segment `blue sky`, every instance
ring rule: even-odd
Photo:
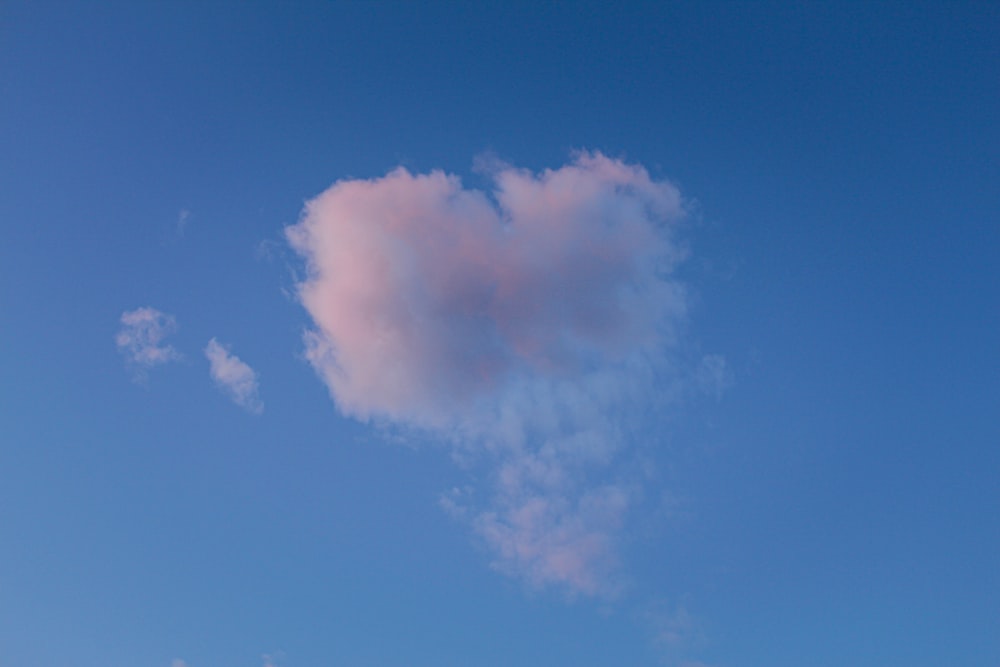
[[[1000,664],[1000,347],[1000,229],[1000,10],[992,3],[631,3],[623,8],[591,3],[3,3],[0,16],[0,663],[29,667],[708,666]],[[399,306],[427,325],[389,356],[373,353],[353,304],[390,318]],[[512,517],[530,501],[552,510],[532,530],[569,537],[561,546],[599,545],[573,567]],[[574,185],[569,207],[552,216],[510,188],[553,188],[561,178]],[[480,335],[453,288],[493,298]],[[375,192],[361,210],[368,255],[351,245],[352,192]],[[559,481],[509,482],[543,459]],[[342,283],[333,270],[357,256],[365,281]],[[337,348],[333,361],[310,354],[308,331]],[[395,278],[370,301],[352,301],[380,279],[383,264]],[[502,237],[497,228],[546,230],[550,222],[566,233]],[[386,200],[400,204],[401,227],[374,213]],[[608,332],[579,324],[594,313],[622,327]],[[298,240],[290,228],[332,235],[332,244]],[[308,211],[303,208],[337,181],[345,185]],[[465,229],[473,254],[448,250]],[[624,315],[606,315],[637,284]],[[399,385],[440,388],[397,398]],[[532,555],[512,558],[503,548],[527,544]]]

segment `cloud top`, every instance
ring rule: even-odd
[[[670,275],[683,254],[673,237],[670,223],[683,215],[682,197],[672,184],[652,179],[644,167],[582,151],[567,166],[535,173],[500,164],[491,166],[492,192],[465,189],[458,177],[438,171],[416,175],[400,167],[380,179],[340,181],[308,203],[299,222],[285,230],[290,244],[306,261],[306,277],[298,286],[299,298],[316,325],[305,336],[307,358],[327,385],[338,408],[347,416],[425,430],[492,461],[490,499],[447,498],[447,506],[464,517],[496,555],[495,566],[539,586],[554,583],[585,593],[600,593],[615,562],[613,538],[635,493],[629,485],[606,474],[626,442],[624,414],[643,401],[644,391],[662,368],[685,312],[684,290]]]
[[[134,310],[124,312],[120,318],[121,328],[115,337],[116,345],[138,378],[142,378],[149,369],[180,359],[181,355],[176,349],[163,343],[166,337],[176,332],[177,326],[175,319],[171,316],[151,307],[141,307]]]
[[[263,410],[263,404],[259,396],[259,385],[257,375],[253,369],[216,340],[212,338],[207,345],[204,352],[210,364],[210,374],[215,384],[229,396],[237,405],[254,414],[260,414]]]

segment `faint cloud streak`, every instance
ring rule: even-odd
[[[178,214],[177,220],[175,226],[176,232],[179,237],[183,237],[191,217],[191,212],[187,209],[181,209]]]

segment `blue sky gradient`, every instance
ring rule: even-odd
[[[994,3],[424,3],[60,3],[11,1],[0,10],[0,664],[32,667],[249,667],[570,666],[672,665],[692,667],[1000,665],[1000,271],[1000,8]],[[615,541],[623,590],[609,597],[535,586],[490,567],[494,555],[439,503],[450,488],[488,484],[489,467],[459,465],[439,442],[343,416],[305,357],[302,333],[315,323],[295,295],[306,268],[284,236],[308,202],[338,180],[379,178],[400,165],[417,174],[439,169],[460,177],[465,188],[491,189],[490,175],[473,167],[484,154],[535,173],[569,164],[577,150],[601,151],[678,187],[689,211],[675,231],[688,256],[672,276],[687,288],[688,319],[673,351],[679,359],[724,358],[728,381],[720,392],[688,382],[680,398],[651,397],[632,450],[649,472],[641,499]],[[182,357],[136,374],[116,345],[122,314],[145,306],[175,317],[177,330],[162,339]],[[214,338],[228,355],[213,379],[205,349]],[[259,383],[241,408],[230,383]]]

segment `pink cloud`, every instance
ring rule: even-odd
[[[136,380],[144,380],[147,370],[180,359],[181,355],[175,348],[163,342],[165,338],[176,332],[177,326],[175,318],[152,307],[141,307],[134,310],[123,312],[120,318],[121,328],[115,337],[116,345],[134,374]]]
[[[225,346],[212,337],[203,352],[210,363],[210,374],[215,384],[227,394],[237,405],[254,414],[261,414],[263,410],[263,404],[259,396],[259,385],[256,372]]]
[[[670,274],[684,254],[672,237],[671,222],[683,216],[682,200],[675,186],[651,178],[645,169],[594,153],[579,153],[570,164],[538,174],[502,165],[492,168],[493,192],[464,189],[458,178],[439,171],[414,175],[401,167],[379,179],[339,181],[307,204],[300,222],[286,230],[289,243],[306,260],[307,272],[297,291],[315,326],[305,337],[307,357],[326,384],[338,408],[347,416],[425,430],[493,463],[491,498],[469,514],[471,525],[497,556],[496,567],[537,585],[558,584],[581,593],[604,593],[615,561],[614,539],[631,498],[628,484],[592,482],[612,466],[624,446],[622,414],[640,402],[653,377],[660,373],[685,313],[685,292]]]

